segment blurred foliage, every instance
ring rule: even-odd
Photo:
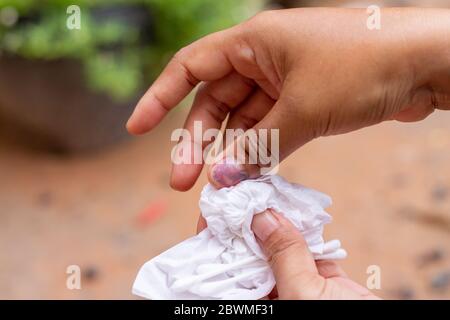
[[[179,48],[206,34],[228,27],[251,15],[253,9],[256,1],[228,0],[72,0],[0,0],[0,53],[8,53],[31,59],[51,59],[69,58],[81,61],[86,75],[86,79],[91,88],[105,92],[117,99],[127,99],[136,94],[138,90],[147,85],[159,72],[170,56]],[[70,30],[65,26],[70,13],[66,13],[67,7],[75,4],[81,8],[81,29]]]

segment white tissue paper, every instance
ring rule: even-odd
[[[331,221],[331,217],[323,209],[331,204],[331,199],[324,194],[297,184],[291,184],[278,175],[272,175],[253,180],[246,180],[233,187],[218,190],[207,184],[201,194],[199,205],[203,216],[207,222],[207,228],[197,235],[182,242],[145,263],[139,272],[133,286],[133,294],[150,299],[259,299],[268,295],[275,286],[275,282],[271,269],[263,252],[257,242],[251,228],[251,224],[253,216],[270,208],[288,218],[302,233],[315,259],[343,259],[346,255],[338,240],[326,242],[322,239],[323,226]]]

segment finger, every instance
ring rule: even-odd
[[[400,112],[391,117],[395,120],[403,122],[413,122],[422,120],[426,118],[431,114],[437,109],[442,110],[450,110],[450,95],[432,90],[426,88],[418,91],[414,96],[409,106]]]
[[[199,154],[195,162],[193,153],[188,163],[172,164],[171,185],[175,190],[185,191],[192,187],[201,172],[203,165],[203,150],[212,142],[202,139],[204,132],[212,128],[219,129],[226,118],[230,110],[239,105],[252,91],[255,84],[253,81],[235,72],[231,73],[219,80],[206,83],[200,87],[197,93],[192,107],[186,120],[184,127],[190,133],[191,141],[183,141],[182,147],[192,150],[196,150]],[[197,133],[199,128],[201,132]]]
[[[276,286],[275,286],[269,294],[268,297],[271,301],[272,300],[278,299],[278,292]]]
[[[240,129],[247,130],[255,126],[258,122],[262,120],[267,113],[268,113],[275,103],[275,101],[267,94],[262,90],[258,89],[241,105],[237,108],[232,111],[226,126],[226,129]]]
[[[200,213],[199,218],[197,224],[197,234],[204,230],[207,226],[207,222],[206,221],[202,216]]]
[[[434,112],[436,106],[434,104],[436,103],[435,98],[431,93],[428,88],[424,88],[417,91],[412,98],[408,106],[398,113],[392,116],[392,119],[402,122],[411,122],[420,121],[426,118]]]
[[[263,90],[257,90],[241,105],[232,111],[227,124],[224,137],[226,148],[222,155],[219,156],[221,160],[208,168],[208,177],[211,184],[218,188],[234,185],[243,180],[250,178],[257,178],[260,174],[259,165],[244,161],[239,162],[236,156],[241,152],[246,153],[245,145],[240,150],[236,147],[240,146],[237,139],[241,138],[242,134],[261,120],[273,106],[275,101],[268,96]]]
[[[450,93],[446,93],[436,92],[434,95],[433,101],[433,105],[437,108],[435,109],[444,110],[450,110]]]
[[[435,109],[430,105],[418,105],[420,106],[416,106],[405,109],[393,116],[393,120],[394,119],[401,122],[414,122],[423,120],[433,113]]]
[[[344,271],[335,261],[327,260],[319,260],[317,261],[316,262],[316,266],[318,270],[319,274],[325,278],[340,277],[344,278],[348,278],[347,274]]]
[[[333,279],[333,281],[337,282],[338,283],[342,286],[346,288],[352,293],[356,293],[359,297],[359,298],[369,300],[380,300],[380,298],[376,296],[370,291],[365,287],[347,278],[339,277]]]
[[[217,163],[211,165],[208,171],[209,182],[218,188],[231,186],[236,184],[243,180],[250,178],[255,178],[259,176],[270,172],[288,155],[301,145],[312,139],[310,132],[310,126],[306,125],[302,125],[304,121],[298,124],[297,106],[293,106],[289,107],[285,99],[282,96],[270,109],[267,114],[243,135],[235,139],[234,143],[227,148],[222,156],[218,158]]]
[[[212,81],[222,78],[232,70],[232,66],[229,61],[225,53],[225,49],[228,45],[233,35],[233,29],[229,29],[205,37],[184,48],[177,53],[168,64],[161,74],[152,85],[138,103],[127,124],[129,132],[135,134],[141,134],[150,130],[160,122],[170,109],[176,106],[201,81]]]
[[[235,185],[242,179],[255,178],[261,175],[261,171],[257,163],[254,164],[250,161],[242,161],[238,166],[244,174],[235,174],[231,173],[237,168],[234,164],[239,163],[234,155],[239,153],[237,146],[240,145],[236,140],[248,130],[255,126],[272,108],[275,102],[264,90],[260,89],[254,92],[242,105],[232,111],[228,120],[225,130],[224,139],[224,143],[227,147],[222,157],[225,157],[222,168],[220,163],[212,170],[208,170],[210,174],[211,180],[217,188],[224,186]],[[244,144],[242,149],[246,155],[245,156],[248,160],[248,144]],[[227,173],[227,169],[232,171]],[[233,150],[230,156],[230,150]],[[239,179],[232,179],[236,177]]]
[[[260,214],[255,215],[252,224],[252,229],[256,236],[260,241],[263,248],[271,265],[276,282],[280,300],[289,298],[304,299],[319,298],[322,290],[325,284],[325,279],[319,275],[315,262],[303,237],[299,231],[293,226],[291,222],[270,210],[268,210]]]

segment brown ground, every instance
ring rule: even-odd
[[[0,298],[53,298],[64,299],[133,298],[130,289],[138,269],[145,261],[194,233],[197,215],[199,193],[206,180],[203,175],[193,190],[183,193],[172,191],[168,186],[170,152],[172,145],[169,140],[171,129],[181,125],[186,109],[177,111],[155,132],[99,154],[80,157],[67,157],[34,153],[9,142],[4,136],[0,141]],[[370,264],[380,265],[382,273],[382,289],[376,292],[384,298],[450,298],[450,287],[439,290],[431,288],[432,277],[450,270],[450,114],[437,113],[420,124],[402,125],[393,122],[342,136],[316,140],[297,152],[282,165],[281,174],[290,180],[316,188],[332,196],[335,204],[328,210],[334,217],[334,223],[326,228],[326,238],[340,238],[350,255],[342,264],[353,278],[364,284],[367,278],[366,269]],[[166,213],[147,226],[138,217],[140,212],[155,201],[168,203]],[[66,266],[78,264],[85,273],[81,290],[67,290],[66,285]],[[423,256],[434,252],[434,258],[424,259]],[[440,284],[445,288],[445,277]]]

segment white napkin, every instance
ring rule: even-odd
[[[331,204],[331,200],[327,195],[300,185],[287,182],[281,176],[274,175],[252,180],[246,180],[233,187],[218,190],[207,184],[201,194],[199,205],[203,216],[207,222],[207,228],[197,235],[182,242],[145,263],[139,272],[133,286],[133,293],[148,299],[260,299],[269,294],[275,285],[275,280],[264,253],[259,246],[251,229],[252,216],[271,208],[288,218],[302,233],[315,259],[344,259],[346,255],[338,240],[324,242],[322,236],[324,224],[329,223],[332,219],[323,209]]]

